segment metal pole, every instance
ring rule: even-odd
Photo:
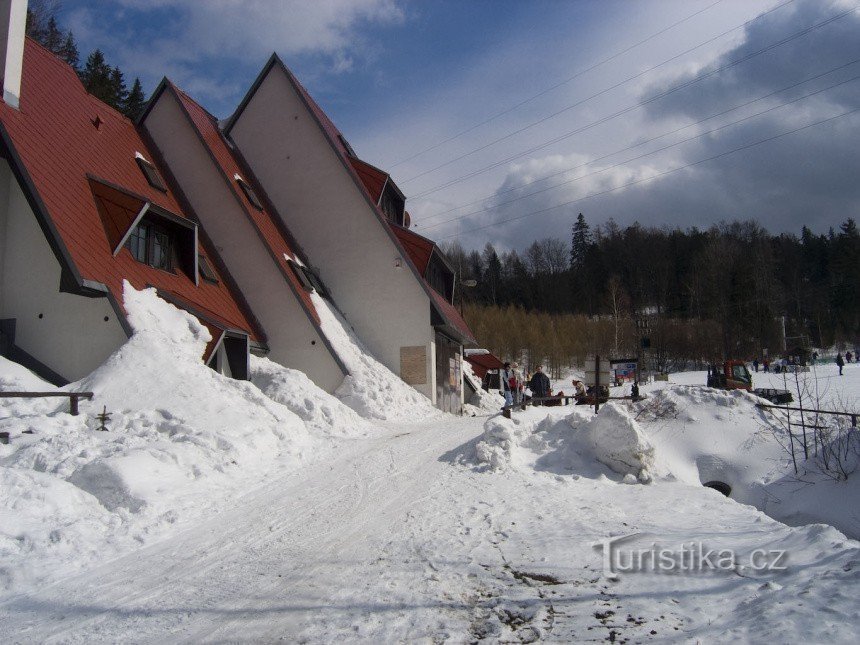
[[[596,354],[595,359],[595,383],[594,387],[595,405],[595,414],[597,414],[599,409],[600,376],[600,356]]]

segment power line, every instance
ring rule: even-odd
[[[552,210],[584,201],[596,197],[612,193],[622,189],[642,183],[711,161],[802,131],[858,112],[860,107],[858,107],[834,116],[821,120],[735,148],[731,150],[661,172],[654,175],[629,182],[625,184],[591,194],[559,204],[473,228],[467,231],[452,234],[444,237],[446,239],[457,237],[521,219],[545,213]]]
[[[651,72],[660,67],[721,38],[726,35],[744,27],[785,6],[794,2],[796,0],[787,0],[781,4],[740,25],[734,27],[708,40],[667,59],[596,93],[591,95],[509,133],[477,148],[471,150],[430,169],[413,176],[404,181],[407,183],[438,170],[469,156],[510,138],[570,110],[626,84]],[[758,54],[753,52],[749,57]]]
[[[747,116],[667,145],[576,177],[487,207],[424,226],[423,229],[432,229],[442,225],[486,212],[572,183],[594,175],[599,174],[711,134],[789,105],[860,79],[860,76],[856,76],[811,92]],[[585,167],[624,151],[630,150],[689,128],[774,95],[860,62],[860,58],[800,82],[708,117],[669,132],[661,134],[623,149],[612,152],[580,165],[547,176],[503,192],[510,192],[552,177]]]
[[[502,111],[495,114],[476,124],[471,126],[466,129],[391,165],[390,168],[394,168],[425,154],[446,144],[500,117],[510,113],[538,98],[545,95],[587,73],[625,54],[676,27],[705,12],[724,0],[717,0],[711,4],[654,33],[642,40],[584,69],[578,71],[571,76],[537,93]]]

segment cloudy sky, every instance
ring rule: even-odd
[[[140,76],[149,92],[165,74],[221,117],[229,116],[272,51],[277,51],[326,110],[362,158],[389,171],[405,194],[417,230],[440,241],[458,238],[466,247],[482,247],[488,240],[502,248],[522,248],[538,237],[569,236],[570,224],[580,211],[593,226],[608,221],[658,226],[705,227],[721,220],[752,217],[773,232],[798,232],[803,224],[822,232],[860,214],[860,17],[856,0],[406,0],[127,0],[103,1],[63,0],[61,19],[76,35],[83,56],[98,46],[131,77]]]

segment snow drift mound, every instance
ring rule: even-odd
[[[673,386],[652,394],[633,408],[633,413],[644,433],[655,446],[657,467],[670,473],[680,481],[695,486],[718,481],[731,488],[730,499],[754,506],[775,519],[794,526],[811,523],[825,523],[837,528],[853,539],[860,537],[860,522],[856,510],[860,504],[860,470],[855,470],[846,481],[837,481],[823,472],[815,455],[817,446],[811,445],[810,459],[802,460],[802,448],[797,447],[799,472],[795,473],[790,454],[784,412],[770,412],[755,406],[763,400],[744,391],[722,391],[700,386]],[[802,440],[802,428],[794,426],[795,442]],[[847,465],[854,469],[856,460]]]
[[[346,437],[367,435],[373,426],[338,399],[317,387],[303,372],[282,366],[266,358],[250,356],[251,382],[270,398],[284,405],[301,418],[307,426],[322,435],[330,435]]]
[[[649,482],[654,465],[654,449],[638,424],[624,407],[614,403],[609,403],[601,408],[599,413],[579,429],[584,435],[586,446],[595,459],[611,468],[614,472],[624,475],[633,475],[643,482]],[[566,419],[576,432],[578,415],[571,415]]]
[[[339,313],[332,309],[328,302],[313,292],[311,296],[320,317],[323,331],[350,373],[336,393],[339,398],[363,417],[390,420],[411,420],[440,415],[440,411],[432,406],[429,399],[403,381],[375,358],[349,328]]]
[[[582,410],[575,410],[561,420],[548,416],[536,424],[523,417],[508,420],[501,416],[493,417],[486,422],[482,440],[475,445],[475,455],[478,463],[497,469],[511,467],[529,470],[541,470],[564,474],[576,474],[593,477],[605,474],[604,466],[614,473],[626,477],[625,481],[650,483],[654,469],[654,449],[635,421],[623,407],[612,404],[603,407],[595,417]]]
[[[67,406],[0,419],[0,425],[13,436],[10,445],[0,445],[0,515],[16,517],[14,522],[0,522],[0,559],[4,564],[1,584],[12,588],[56,570],[85,566],[90,560],[133,548],[185,518],[190,519],[259,482],[275,465],[293,467],[316,445],[302,420],[286,407],[268,398],[253,384],[224,377],[202,363],[201,356],[211,336],[195,317],[158,298],[154,290],[137,291],[125,284],[124,303],[134,335],[101,366],[69,389],[94,391],[94,402],[82,404],[82,415],[74,417],[66,413]],[[110,413],[109,432],[96,432],[99,422],[93,417],[105,407]]]

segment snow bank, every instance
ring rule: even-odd
[[[478,462],[496,470],[511,467],[527,470],[541,470],[564,474],[575,474],[593,477],[609,474],[632,477],[634,482],[651,482],[654,465],[654,448],[626,410],[614,404],[603,406],[597,416],[578,408],[561,418],[551,414],[538,421],[533,416],[519,415],[510,420],[500,416],[491,418],[486,422],[482,440],[475,445],[475,455]]]
[[[4,564],[1,584],[8,589],[36,582],[51,570],[83,567],[94,558],[120,553],[164,533],[173,524],[197,517],[209,508],[261,481],[274,466],[295,467],[317,445],[302,420],[287,407],[272,400],[251,383],[226,378],[203,364],[201,356],[211,335],[195,318],[158,298],[154,290],[136,291],[125,284],[125,307],[134,332],[131,338],[90,375],[67,389],[94,392],[94,402],[83,402],[81,416],[69,416],[66,404],[47,409],[15,403],[14,416],[4,401],[0,401],[0,429],[11,433],[10,445],[0,445],[0,487],[4,492],[0,506],[0,559]],[[31,378],[7,362],[2,365],[2,383]],[[98,432],[95,414],[105,408],[111,413],[108,432]],[[310,424],[323,428],[325,413],[320,409]]]
[[[268,359],[250,356],[251,380],[262,392],[275,401],[284,405],[301,418],[307,426],[320,434],[347,437],[368,435],[373,426],[337,398],[320,389],[302,372],[282,366]]]
[[[787,442],[786,432],[770,413],[756,407],[761,400],[746,392],[717,390],[701,386],[673,386],[652,393],[649,398],[633,406],[632,414],[655,447],[655,467],[688,484],[696,486],[715,481],[727,484],[731,489],[731,498],[739,502],[752,505],[776,519],[791,525],[823,523],[836,527],[850,537],[860,538],[860,519],[855,511],[860,505],[860,471],[856,471],[847,481],[835,481],[820,471],[814,460],[799,463],[801,472],[795,475],[790,456],[783,447]]]
[[[608,466],[615,472],[624,475],[633,475],[641,481],[650,481],[650,474],[654,466],[654,449],[650,442],[626,409],[615,403],[609,403],[601,408],[599,413],[586,423],[580,430],[584,435],[585,443],[595,459]],[[580,417],[573,414],[565,419],[577,430],[575,423]]]
[[[380,362],[376,360],[348,326],[339,313],[334,310],[326,300],[312,292],[311,296],[320,318],[323,331],[350,373],[336,393],[345,404],[366,418],[396,420],[413,420],[431,416],[437,416],[442,413],[432,406],[429,399],[404,382]]]

